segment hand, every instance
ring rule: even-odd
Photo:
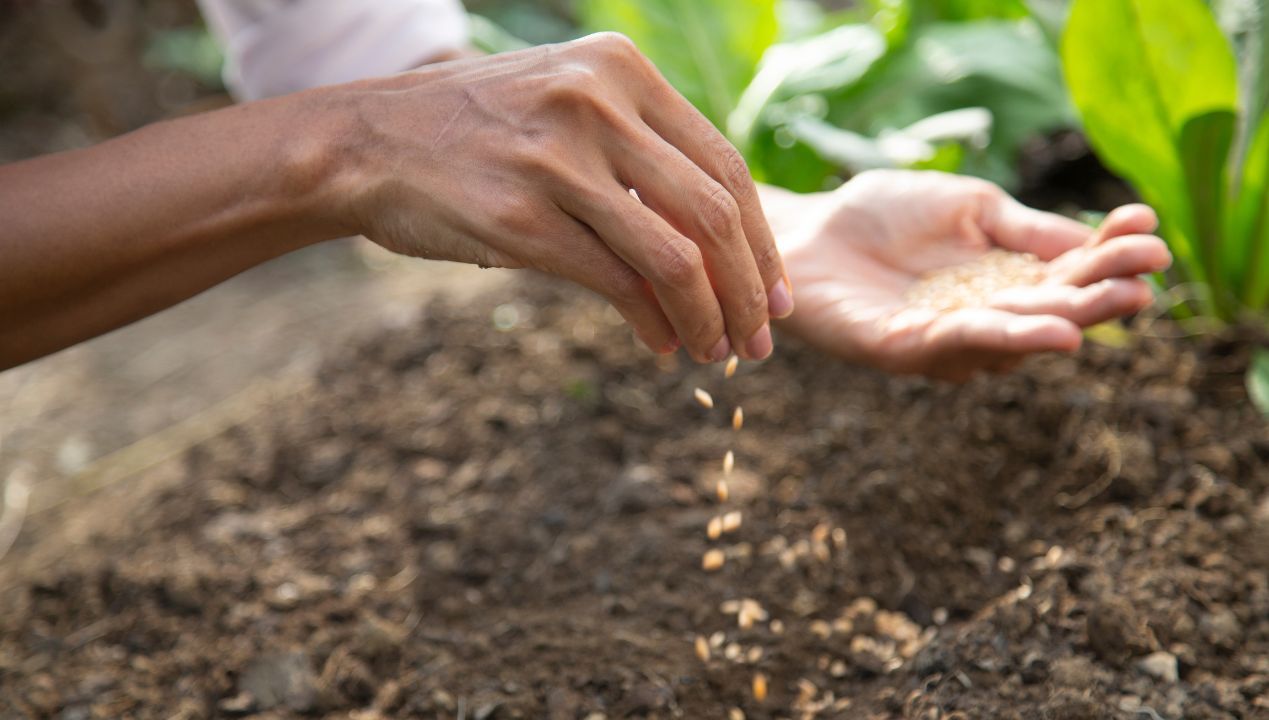
[[[628,39],[605,33],[565,44],[449,63],[390,78],[343,87],[358,122],[344,137],[356,159],[344,185],[354,229],[389,249],[408,255],[512,268],[532,268],[569,278],[607,297],[653,351],[670,352],[682,344],[697,361],[720,361],[733,351],[745,358],[764,358],[772,349],[768,318],[788,315],[793,310],[782,262],[744,162],[734,148],[668,84]]]
[[[1081,328],[1142,310],[1153,300],[1149,286],[1136,275],[1167,269],[1172,260],[1163,241],[1151,235],[1158,221],[1151,209],[1140,205],[1125,206],[1110,214],[1098,232],[1065,217],[1026,208],[993,184],[977,179],[934,172],[876,171],[861,174],[833,193],[799,196],[777,192],[763,196],[779,236],[799,309],[786,322],[787,329],[823,350],[891,372],[963,381],[978,371],[1008,372],[1030,353],[1077,350],[1082,340]],[[973,276],[974,264],[994,248],[1033,254],[1044,264],[1014,286],[974,294],[969,285],[959,288],[967,294],[941,307],[915,298],[927,273],[962,266],[957,272]],[[787,219],[806,218],[791,228]],[[984,277],[982,285],[989,286],[996,278]]]

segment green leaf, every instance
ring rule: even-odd
[[[1019,146],[1035,135],[1075,123],[1075,115],[1063,88],[1058,60],[1036,24],[1031,21],[987,21],[936,23],[914,28],[904,44],[890,47],[882,31],[868,25],[847,25],[818,38],[771,48],[729,123],[729,133],[763,179],[797,190],[815,190],[834,180],[834,164],[814,161],[814,156],[787,131],[788,122],[808,114],[837,128],[870,138],[917,123],[924,118],[967,108],[983,108],[994,120],[987,149],[969,153],[943,152],[941,162],[960,156],[965,162],[959,169],[1010,184]],[[798,163],[785,165],[783,155],[798,154]]]
[[[1225,205],[1228,187],[1227,162],[1234,139],[1235,114],[1228,110],[1218,110],[1190,118],[1182,127],[1178,146],[1181,154],[1182,165],[1192,209],[1195,241],[1199,244],[1199,251],[1215,282],[1211,290],[1212,298],[1219,308],[1230,308],[1234,299],[1230,294],[1233,285],[1221,259],[1224,242]]]
[[[1246,385],[1249,397],[1256,408],[1265,416],[1269,417],[1269,350],[1263,349],[1258,349],[1253,352],[1251,363],[1246,374]]]
[[[1260,118],[1259,126],[1250,143],[1239,187],[1233,219],[1227,261],[1231,267],[1242,268],[1247,273],[1241,284],[1243,304],[1254,310],[1265,310],[1269,305],[1269,219],[1269,116]]]
[[[1219,111],[1234,112],[1237,106],[1236,72],[1233,55],[1211,12],[1202,0],[1075,0],[1062,42],[1062,56],[1070,93],[1082,116],[1091,144],[1106,164],[1130,181],[1161,216],[1163,231],[1187,277],[1211,281],[1206,263],[1196,246],[1198,231],[1180,144],[1185,123],[1196,116]]]
[[[628,35],[663,73],[667,80],[717,126],[722,127],[744,89],[752,78],[760,58],[778,36],[777,2],[773,0],[585,0],[581,6],[582,23],[589,31],[612,30]]]
[[[522,49],[528,47],[529,43],[511,34],[497,24],[481,15],[469,14],[469,36],[471,45],[482,52],[494,54]]]

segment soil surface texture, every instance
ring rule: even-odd
[[[1269,429],[1245,399],[1246,340],[1158,338],[1175,328],[1162,322],[1140,329],[1129,348],[1091,345],[1075,357],[1039,357],[1011,376],[949,386],[846,366],[781,338],[775,358],[723,378],[723,369],[650,357],[598,298],[532,280],[459,307],[434,302],[413,326],[363,338],[326,362],[307,391],[143,474],[35,517],[0,568],[0,717],[95,717],[740,718],[1264,718],[1269,705]],[[742,524],[711,541],[706,524],[725,512],[740,512]],[[715,496],[728,449],[736,452],[725,504]],[[722,551],[723,567],[706,573],[701,560],[710,548]],[[712,410],[693,400],[697,386],[712,393]],[[744,427],[731,429],[734,406],[744,405]]]

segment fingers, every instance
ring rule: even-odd
[[[996,245],[1013,251],[1032,253],[1046,262],[1088,242],[1093,233],[1089,227],[1077,221],[1055,214],[1036,210],[1023,205],[1002,191],[992,191],[984,197],[980,220],[981,228]]]
[[[1013,288],[997,293],[991,300],[992,307],[1021,315],[1051,315],[1063,318],[1082,327],[1087,327],[1138,312],[1148,306],[1153,298],[1150,288],[1144,281],[1133,278],[1111,278],[1083,287],[1073,287],[1066,285],[1047,285]]]
[[[559,269],[557,273],[603,296],[632,327],[635,333],[645,345],[655,353],[662,354],[675,351],[681,344],[677,335],[644,277],[610,250],[594,232],[580,223],[576,223],[576,235],[569,244],[572,262]]]
[[[660,78],[660,88],[651,92],[642,112],[644,119],[652,130],[725,189],[736,203],[744,236],[767,294],[768,311],[771,317],[782,318],[793,313],[793,294],[774,237],[762,209],[754,182],[739,152],[715,129],[711,123]]]
[[[986,308],[975,308],[956,311],[942,316],[932,322],[926,331],[925,342],[935,357],[953,357],[966,353],[988,353],[1002,355],[1021,355],[1050,351],[1070,352],[1078,349],[1082,341],[1081,329],[1069,320],[1052,315],[1019,315],[1002,310]]]
[[[1158,227],[1158,217],[1151,207],[1141,204],[1130,204],[1115,209],[1108,214],[1092,237],[1088,240],[1088,245],[1093,246],[1101,244],[1110,239],[1126,235],[1145,234],[1153,233]]]
[[[692,357],[699,362],[717,362],[727,358],[732,348],[727,336],[722,310],[705,270],[704,258],[700,248],[677,231],[613,180],[607,189],[577,189],[562,196],[562,209],[590,227],[612,252],[646,280],[679,339]]]
[[[730,343],[739,355],[747,359],[764,359],[772,350],[767,293],[745,235],[738,205],[730,192],[672,147],[649,131],[618,159],[617,173],[625,182],[636,186],[639,199],[680,233],[697,244],[702,254],[706,271],[722,309]]]
[[[1165,243],[1158,237],[1147,235],[1129,235],[1111,238],[1097,245],[1073,251],[1055,260],[1051,266],[1048,281],[1083,287],[1111,277],[1128,277],[1165,270],[1171,265],[1172,258]]]

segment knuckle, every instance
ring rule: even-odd
[[[556,69],[543,91],[548,105],[570,108],[589,103],[598,95],[599,81],[594,70],[586,65],[577,63],[568,63]]]
[[[742,303],[742,309],[746,317],[751,318],[760,318],[760,322],[765,320],[768,311],[766,294],[764,290],[760,288],[754,288],[745,294]]]
[[[613,57],[627,57],[638,54],[637,46],[629,37],[619,32],[607,31],[591,35],[588,39],[598,48],[606,54]]]
[[[725,184],[734,190],[738,190],[749,187],[752,183],[748,166],[739,152],[729,143],[724,140],[720,142],[725,148],[722,153],[722,166],[721,170]]]
[[[723,239],[732,236],[739,226],[739,206],[729,192],[722,186],[716,183],[712,183],[699,200],[699,215],[704,230],[714,238]]]
[[[757,251],[754,256],[759,272],[764,280],[773,278],[782,274],[782,260],[779,252],[776,246],[772,243],[764,243]]]
[[[699,249],[689,242],[677,239],[669,239],[660,246],[655,257],[654,266],[658,279],[667,284],[678,287],[689,285],[703,269],[703,260]]]

